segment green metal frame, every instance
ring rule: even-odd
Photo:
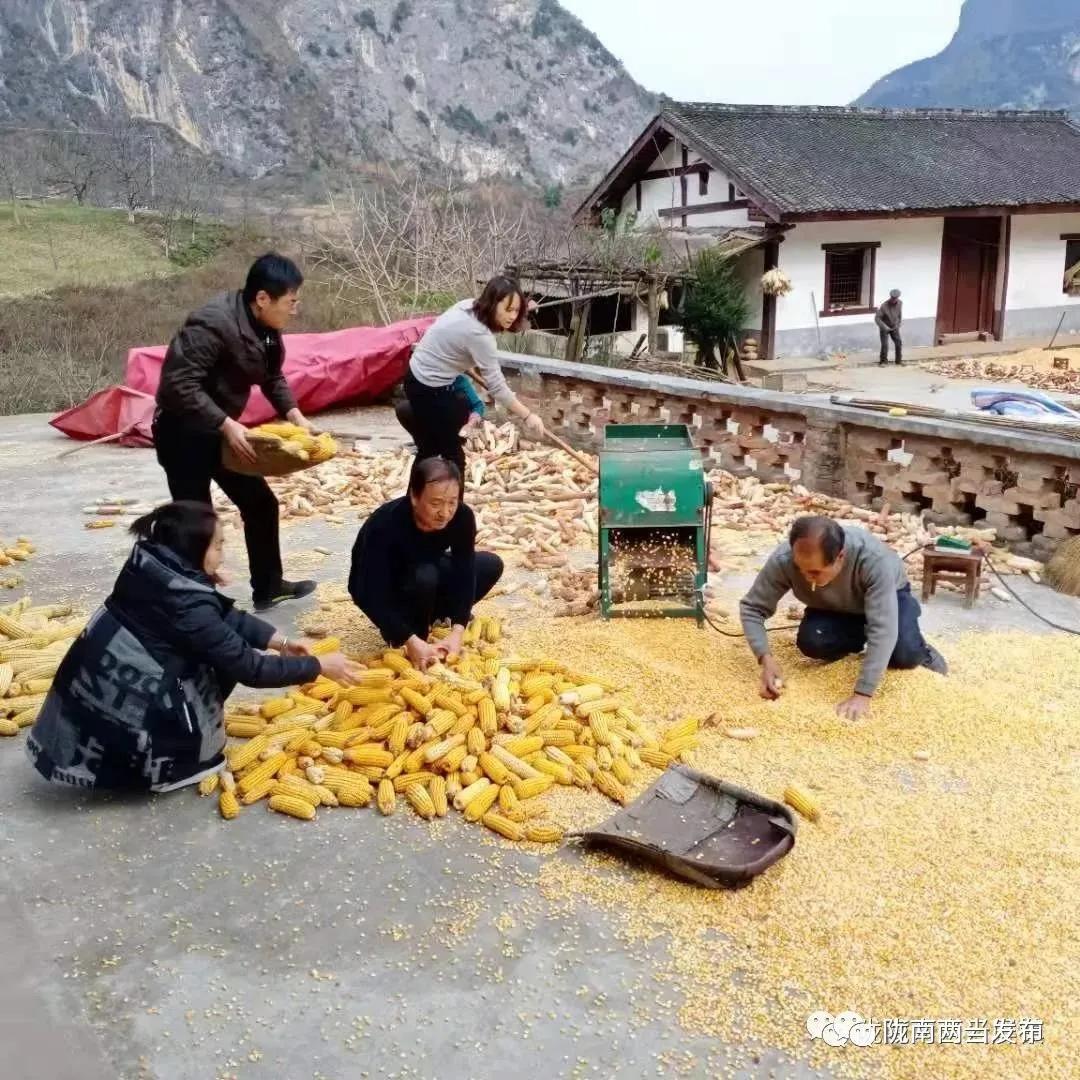
[[[708,530],[711,507],[701,451],[694,446],[688,425],[607,425],[600,455],[598,565],[601,616],[608,618],[694,617],[700,627],[704,625],[704,588],[707,580]],[[612,532],[637,529],[664,530],[694,529],[695,579],[693,604],[645,610],[615,610],[611,600],[610,568]],[[654,507],[643,505],[653,498]],[[659,502],[666,500],[664,508],[658,508]]]

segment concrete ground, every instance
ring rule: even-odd
[[[251,811],[225,825],[208,802],[186,792],[158,798],[87,797],[40,781],[24,759],[21,737],[0,744],[0,951],[5,960],[0,998],[5,1080],[218,1080],[224,1077],[327,1080],[361,1077],[476,1078],[530,1071],[542,1077],[808,1077],[816,1074],[762,1046],[724,1046],[678,1027],[679,993],[649,971],[665,944],[626,946],[609,916],[582,904],[572,911],[545,903],[535,887],[542,860],[577,861],[573,844],[547,856],[511,849],[452,818],[431,827],[406,814],[384,819],[370,813],[328,812],[313,827]],[[130,545],[119,529],[86,532],[82,508],[103,495],[157,501],[167,494],[151,451],[95,448],[58,462],[54,455],[71,446],[35,416],[0,419],[0,535],[30,534],[40,553],[25,569],[26,589],[39,601],[67,599],[91,610],[106,593]],[[944,596],[926,608],[929,635],[968,627],[1046,629],[1017,605],[988,599],[970,612]],[[324,545],[333,552],[318,577],[343,583],[354,530],[316,522],[283,530],[286,552]],[[387,410],[369,410],[326,423],[336,430],[358,430],[389,446],[400,438]],[[1078,604],[1025,581],[1021,590],[1040,610],[1080,627]],[[274,615],[287,628],[304,608],[299,604]]]
[[[1051,334],[1038,337],[1012,338],[1002,341],[995,340],[958,342],[942,345],[920,346],[904,346],[904,361],[915,365],[927,361],[969,358],[991,358],[1034,348],[1041,348],[1049,345]],[[844,364],[856,366],[877,365],[879,358],[879,349],[853,351],[844,356]],[[1061,348],[1075,347],[1080,341],[1080,332],[1074,329],[1063,328],[1055,340],[1055,346]],[[785,357],[775,362],[794,365],[819,358],[815,357],[806,358]],[[893,348],[890,343],[890,358]],[[804,370],[801,366],[793,370]]]
[[[1031,388],[1017,381],[959,379],[932,372],[913,364],[879,366],[876,362],[871,366],[846,365],[808,375],[808,393],[828,395],[839,393],[855,394],[864,397],[964,411],[972,411],[970,394],[973,390],[989,386],[1030,392]]]
[[[971,390],[989,385],[1006,389],[1031,390],[1019,381],[958,379],[925,370],[919,365],[931,361],[944,360],[1004,358],[1030,348],[1043,348],[1048,340],[1041,339],[1012,339],[1007,342],[972,342],[905,349],[903,366],[890,362],[885,368],[879,365],[877,352],[859,352],[828,357],[782,357],[769,361],[757,361],[747,367],[756,375],[804,376],[807,386],[806,393],[812,396],[844,393],[948,409],[971,411]],[[1063,333],[1056,344],[1062,349],[1077,346],[1076,333]],[[1067,404],[1074,403],[1068,395],[1053,394]]]

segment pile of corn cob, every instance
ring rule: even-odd
[[[595,546],[598,524],[596,477],[563,451],[520,443],[518,430],[513,424],[495,425],[486,421],[469,436],[465,499],[477,515],[479,544],[502,553],[521,553],[525,569],[557,572],[571,565],[568,552]],[[997,537],[993,530],[940,527],[923,523],[917,515],[875,511],[786,482],[766,483],[754,477],[737,477],[720,469],[709,473],[716,495],[713,507],[715,569],[726,572],[752,571],[770,545],[781,540],[796,517],[809,513],[821,513],[866,528],[904,554],[941,534],[958,535],[989,544]],[[389,452],[343,454],[322,467],[271,480],[285,520],[319,518],[344,525],[347,511],[367,514],[387,500],[403,495],[414,456],[410,449]],[[1037,580],[1042,567],[1037,561],[1003,553],[994,563],[1002,573],[1027,574]],[[594,605],[587,590],[573,589],[568,576],[559,589],[577,594],[567,597],[567,613],[583,614]],[[921,569],[920,560],[912,560],[907,567],[917,582]],[[231,508],[225,503],[220,509],[231,515]]]
[[[536,568],[565,565],[567,548],[594,543],[598,519],[595,477],[563,451],[539,447],[518,449],[516,428],[511,424],[500,427],[487,423],[471,437],[466,479],[466,500],[476,513],[480,545],[502,551],[521,551]],[[279,500],[283,520],[318,518],[343,525],[343,514],[353,509],[365,515],[385,502],[404,494],[415,454],[409,449],[390,452],[340,455],[321,467],[269,480]],[[219,509],[227,516],[232,516],[230,505],[223,501]],[[267,425],[254,431],[276,430],[279,425]]]
[[[288,422],[274,422],[260,425],[250,430],[250,434],[258,441],[270,442],[281,451],[313,465],[322,463],[334,457],[338,451],[334,437],[327,433],[314,435],[306,429]]]
[[[0,539],[0,568],[7,567],[29,560],[37,550],[30,540],[24,537],[19,537],[12,545]],[[20,582],[20,578],[13,576],[0,579],[0,587],[15,588]]]
[[[32,606],[28,597],[0,610],[0,736],[13,736],[34,722],[58,668],[71,642],[82,630],[86,620],[79,618],[72,619],[73,611],[70,605]]]
[[[1080,350],[1074,349],[1055,349],[1052,353],[1038,347],[1018,353],[990,360],[972,358],[931,362],[919,365],[922,370],[956,379],[974,379],[992,381],[1016,381],[1038,390],[1062,392],[1075,395],[1080,393]]]
[[[709,473],[715,494],[713,505],[713,547],[714,569],[721,572],[742,572],[755,567],[770,543],[781,541],[796,518],[806,514],[825,514],[844,524],[864,528],[904,555],[919,547],[933,543],[938,536],[956,536],[988,548],[996,542],[997,534],[993,528],[935,525],[923,521],[917,514],[893,513],[887,504],[879,510],[856,506],[842,498],[812,492],[802,485],[783,482],[763,482],[754,477],[738,478],[722,470]],[[993,555],[996,570],[1005,575],[1026,575],[1040,582],[1043,563],[1002,550]],[[916,584],[921,579],[922,561],[916,558],[905,563],[909,575]],[[945,581],[941,587],[962,592],[963,585]],[[984,565],[983,584],[991,586],[990,571]],[[747,533],[745,541],[737,541],[730,533]]]
[[[451,806],[509,840],[557,844],[562,830],[542,822],[543,806],[533,801],[555,784],[594,790],[622,805],[630,801],[628,786],[645,765],[660,769],[684,757],[696,742],[698,719],[690,718],[675,722],[661,738],[631,711],[608,681],[571,672],[556,661],[501,657],[498,645],[502,630],[496,619],[477,618],[468,626],[463,654],[422,674],[396,649],[369,660],[358,686],[345,688],[323,677],[292,694],[228,713],[227,734],[245,741],[227,747],[227,771],[202,781],[200,794],[218,793],[221,816],[234,819],[240,808],[268,798],[270,810],[310,821],[320,806],[362,807],[374,803],[383,815],[393,814],[401,798],[424,820],[447,815]],[[318,651],[336,650],[340,642],[325,638]]]

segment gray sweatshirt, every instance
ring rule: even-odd
[[[494,400],[499,404],[508,405],[516,398],[514,393],[507,384],[498,362],[495,337],[491,331],[472,314],[473,300],[465,300],[448,309],[430,326],[414,350],[410,363],[410,370],[418,382],[430,387],[447,387],[471,368],[477,368]]]
[[[866,619],[866,649],[855,692],[869,696],[877,689],[896,645],[898,634],[898,610],[897,593],[909,583],[903,564],[896,552],[864,529],[845,526],[845,554],[842,569],[833,581],[814,590],[794,565],[791,549],[787,541],[776,549],[761,570],[750,590],[740,603],[741,622],[749,645],[758,659],[771,651],[763,623],[776,612],[781,598],[790,591],[809,608],[831,611],[864,614]]]
[[[880,328],[887,331],[899,330],[902,322],[902,301],[898,300],[894,302],[890,299],[885,301],[879,308],[875,317],[875,321]]]

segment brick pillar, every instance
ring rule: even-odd
[[[807,424],[801,466],[800,483],[812,491],[835,496],[844,496],[845,429],[841,425],[808,411]]]

